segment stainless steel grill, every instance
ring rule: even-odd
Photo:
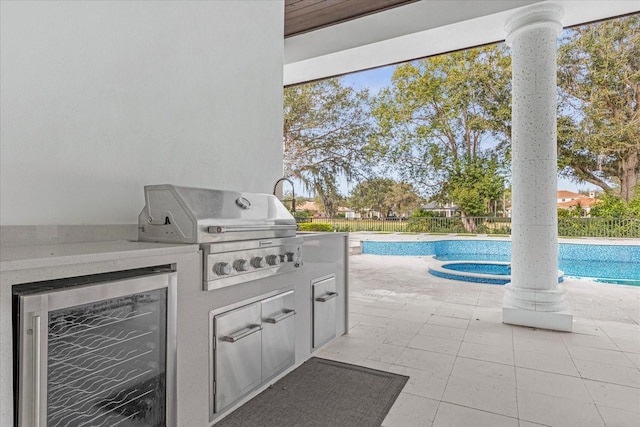
[[[273,195],[165,185],[144,186],[145,206],[139,216],[139,240],[144,241],[172,243],[199,243],[203,251],[203,286],[206,291],[290,272],[302,265],[302,238],[296,236],[297,225],[295,220],[280,201]]]

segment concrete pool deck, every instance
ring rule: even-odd
[[[562,286],[567,290],[566,301],[574,318],[573,333],[556,332],[502,324],[503,287],[451,280],[429,276],[425,257],[383,256],[365,254],[350,256],[350,332],[319,351],[318,356],[408,375],[410,379],[382,425],[389,427],[431,426],[505,426],[522,427],[545,426],[636,426],[640,415],[640,288],[599,283],[567,278]],[[364,233],[351,233],[352,248],[361,240],[432,240],[469,237]],[[622,239],[589,239],[600,243],[629,242]],[[565,239],[571,243],[588,239]]]

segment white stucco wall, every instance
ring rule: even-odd
[[[135,1],[1,2],[0,65],[1,84],[0,225],[105,224],[135,223],[144,204],[143,185],[164,183],[270,193],[274,182],[282,173],[282,123],[283,1],[250,1]]]

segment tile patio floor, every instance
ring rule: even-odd
[[[384,422],[384,427],[503,426],[523,427],[544,426],[572,427],[601,426],[640,427],[640,287],[612,285],[580,280],[565,280],[566,300],[574,317],[574,333],[563,333],[501,324],[503,287],[436,278],[427,274],[427,258],[366,255],[350,255],[350,332],[319,351],[318,356],[408,375],[409,380]]]

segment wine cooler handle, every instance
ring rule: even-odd
[[[40,403],[41,387],[41,329],[40,316],[35,316],[32,318],[33,326],[33,362],[34,376],[33,374],[34,382],[33,386],[34,394],[34,427],[41,427],[41,422],[40,418],[41,410]]]

